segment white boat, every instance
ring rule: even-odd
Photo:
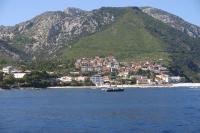
[[[104,88],[100,89],[103,91],[110,92],[120,92],[124,91],[124,88],[120,88],[115,86],[113,87],[111,86],[109,87]]]

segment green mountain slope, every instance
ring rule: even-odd
[[[71,49],[66,49],[63,53],[66,58],[72,58],[89,57],[97,55],[104,56],[106,56],[111,53],[121,60],[144,59],[148,58],[151,59],[156,59],[163,58],[167,60],[169,60],[169,55],[166,51],[165,53],[165,48],[166,44],[161,40],[158,38],[153,36],[145,27],[143,20],[138,13],[139,13],[143,14],[138,10],[134,9],[127,9],[126,13],[115,22],[104,30],[103,31],[81,39],[76,43],[72,45]]]
[[[179,31],[167,25],[162,22],[151,17],[144,13],[140,10],[135,8],[126,8],[124,14],[120,17],[115,22],[108,26],[100,32],[98,32],[90,36],[82,38],[74,44],[72,44],[70,48],[63,49],[61,53],[63,58],[68,59],[84,57],[92,57],[96,55],[102,56],[106,56],[111,53],[118,58],[122,60],[131,60],[135,59],[144,60],[157,60],[162,58],[167,65],[171,66],[171,71],[178,75],[182,75],[188,77],[188,79],[195,82],[200,80],[199,71],[199,62],[198,60],[200,47],[199,40],[190,37],[186,34]]]

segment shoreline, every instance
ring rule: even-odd
[[[200,90],[200,83],[177,83],[179,84],[175,84],[159,85],[118,85],[115,87],[122,88],[171,88],[186,87],[199,88]],[[102,88],[109,87],[108,85],[104,85],[102,86],[61,86],[47,87],[47,89],[62,89],[66,88],[79,89],[100,89]]]
[[[118,85],[115,87],[121,88],[125,88],[129,89],[134,88],[147,88],[145,89],[152,88],[179,88],[183,87],[194,88],[200,89],[200,83],[176,83],[178,84],[174,84],[158,85]],[[105,85],[101,86],[54,86],[45,88],[41,88],[27,87],[22,87],[18,89],[20,90],[33,90],[48,89],[100,89],[108,87],[111,87],[108,85]],[[7,90],[8,90],[10,89],[6,89],[0,88],[0,91]]]

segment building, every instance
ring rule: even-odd
[[[104,76],[103,78],[104,82],[109,82],[110,84],[111,81],[109,77],[110,76]]]
[[[66,76],[59,78],[60,81],[65,82],[70,82],[74,79],[73,78],[69,76]]]
[[[8,67],[4,67],[2,70],[2,72],[7,74],[11,74],[14,69],[12,66],[6,66]]]
[[[173,76],[169,77],[169,82],[172,83],[179,83],[183,81],[183,78],[179,76]]]
[[[19,79],[25,78],[23,77],[27,74],[26,73],[20,72],[17,72],[13,73],[14,78]]]
[[[95,75],[91,77],[90,76],[90,80],[97,86],[103,85],[104,83],[104,78],[100,75]]]
[[[121,72],[117,75],[123,78],[124,79],[128,79],[129,75],[129,72]]]
[[[152,83],[151,79],[146,78],[148,77],[142,76],[136,80],[136,83],[139,84],[151,84]]]
[[[81,66],[81,72],[84,73],[90,72],[94,71],[94,68],[91,66]]]
[[[182,77],[178,76],[171,76],[164,74],[160,75],[156,75],[156,81],[158,82],[171,83],[178,83],[182,81],[184,79]]]
[[[69,75],[79,75],[81,73],[77,71],[73,71],[69,73],[71,74]]]
[[[81,82],[83,82],[87,80],[87,77],[83,76],[77,76],[79,77],[74,77],[74,80]]]
[[[169,75],[166,75],[162,74],[160,75],[156,75],[155,81],[159,83],[169,83]]]

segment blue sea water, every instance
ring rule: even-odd
[[[182,88],[152,88],[146,89],[136,88],[134,89],[127,89],[123,92],[116,92],[118,93],[110,92],[110,93],[99,90],[83,89],[57,89],[35,90],[22,90],[0,91],[0,133],[200,133],[200,89]]]

